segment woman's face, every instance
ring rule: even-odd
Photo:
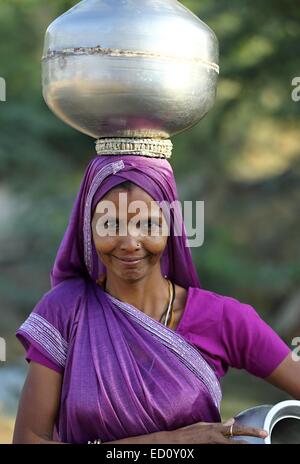
[[[128,191],[117,187],[113,189],[104,196],[97,205],[92,221],[92,231],[94,243],[99,257],[109,273],[114,274],[123,280],[137,280],[148,274],[156,267],[160,268],[160,260],[167,243],[168,235],[167,223],[160,207],[146,192],[137,186]]]

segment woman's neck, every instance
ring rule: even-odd
[[[167,279],[162,276],[160,269],[159,271],[136,281],[128,281],[108,274],[105,287],[106,292],[118,299],[132,305],[154,319],[159,319],[169,301],[169,285]]]

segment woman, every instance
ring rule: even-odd
[[[87,443],[99,440],[105,443],[232,443],[231,437],[241,435],[265,436],[265,432],[247,427],[239,427],[231,421],[225,424],[220,423],[221,390],[219,381],[230,366],[244,369],[275,384],[296,398],[300,398],[300,364],[292,361],[290,350],[250,306],[201,288],[191,256],[183,223],[182,234],[174,234],[174,228],[181,220],[179,208],[169,214],[163,206],[140,220],[134,234],[132,226],[133,210],[124,206],[120,194],[125,194],[129,205],[136,201],[143,201],[148,208],[153,201],[157,205],[170,204],[178,199],[172,168],[166,159],[127,155],[117,156],[98,156],[89,163],[51,273],[51,290],[46,293],[17,332],[17,336],[27,350],[26,360],[30,361],[29,371],[21,397],[14,435],[14,443]],[[108,204],[116,207],[116,216],[106,220],[103,207]],[[149,233],[162,228],[167,224],[170,230],[169,236]],[[127,234],[122,235],[118,229],[125,225],[129,226]],[[116,225],[116,235],[108,233]]]

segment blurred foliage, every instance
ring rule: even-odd
[[[291,80],[300,73],[300,6],[296,1],[204,0],[181,0],[216,32],[220,44],[220,76],[217,100],[214,108],[202,122],[187,132],[174,138],[175,147],[172,162],[181,199],[205,200],[205,241],[203,247],[191,249],[204,287],[214,291],[234,296],[253,305],[268,318],[298,285],[300,274],[300,248],[298,244],[300,191],[300,105],[291,100]],[[7,81],[7,103],[0,103],[0,188],[2,211],[0,242],[1,293],[0,328],[13,336],[14,329],[49,287],[49,275],[57,249],[62,238],[85,167],[94,154],[93,140],[68,127],[51,113],[42,98],[40,61],[45,30],[52,20],[78,2],[64,0],[0,0],[0,75]]]

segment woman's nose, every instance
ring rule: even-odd
[[[133,251],[140,248],[141,246],[139,236],[135,235],[132,235],[128,233],[129,234],[121,238],[121,241],[120,248],[123,250]]]

